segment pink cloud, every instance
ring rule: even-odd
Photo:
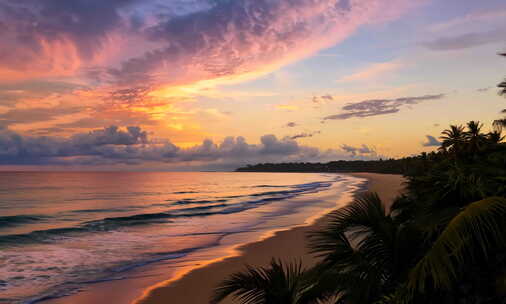
[[[292,1],[242,0],[216,2],[202,0],[197,9],[191,8],[176,16],[153,16],[159,1],[114,0],[108,1],[97,0],[81,1],[72,5],[68,2],[27,0],[22,2],[10,2],[0,5],[0,31],[3,42],[0,48],[0,81],[20,80],[28,78],[81,76],[92,66],[103,72],[98,80],[112,81],[128,85],[141,82],[157,85],[178,85],[213,79],[254,77],[313,54],[321,49],[332,46],[349,36],[360,26],[391,20],[423,0],[307,0]],[[164,3],[169,12],[171,4]]]
[[[150,28],[147,32],[152,40],[166,43],[166,47],[148,52],[141,56],[125,61],[119,69],[114,70],[115,77],[124,83],[144,81],[174,85],[186,84],[198,81],[220,78],[231,78],[245,76],[254,76],[271,71],[281,66],[311,55],[320,50],[334,45],[349,36],[360,26],[380,22],[384,22],[395,18],[420,1],[394,0],[351,0],[347,1],[331,0],[302,0],[295,3],[288,1],[237,0],[220,5],[210,10],[167,21]]]
[[[373,79],[380,77],[398,70],[403,67],[403,64],[396,62],[385,62],[383,63],[379,63],[373,64],[369,66],[350,75],[338,79],[338,82],[348,82],[361,81]]]

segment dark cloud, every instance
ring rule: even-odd
[[[354,157],[358,155],[365,155],[376,156],[377,154],[375,150],[364,144],[363,144],[359,147],[352,146],[344,144],[341,147],[342,150],[347,152],[353,156]]]
[[[290,122],[286,124],[286,127],[296,127],[298,124],[294,122]]]
[[[309,133],[305,132],[301,133],[291,136],[288,136],[289,139],[293,140],[301,138],[307,138],[312,137],[318,134],[321,134],[321,131],[317,131]]]
[[[483,93],[488,91],[493,88],[491,87],[487,87],[485,88],[480,88],[475,91],[482,93]]]
[[[328,94],[320,96],[313,96],[312,98],[312,102],[316,104],[319,104],[324,102],[333,101],[334,99],[332,95]]]
[[[439,141],[434,137],[430,135],[426,135],[426,139],[427,141],[422,143],[423,146],[426,147],[439,147],[441,144],[441,142]]]
[[[373,150],[364,145],[351,154],[348,149],[323,151],[317,148],[299,145],[296,141],[287,138],[279,139],[273,135],[262,136],[259,144],[250,144],[242,137],[227,137],[220,143],[216,143],[211,140],[205,140],[199,145],[189,148],[182,148],[172,144],[169,140],[149,138],[147,132],[138,127],[130,127],[123,129],[114,126],[85,133],[79,133],[70,137],[30,136],[25,136],[5,128],[0,128],[0,165],[82,165],[143,164],[149,162],[154,162],[175,164],[188,163],[210,164],[227,168],[248,163],[263,162],[296,161],[325,161],[354,158],[358,156],[365,159],[377,157]]]
[[[0,16],[7,28],[8,35],[3,35],[9,43],[3,43],[0,47],[0,62],[5,65],[19,68],[31,63],[32,58],[40,55],[46,46],[45,43],[59,41],[64,43],[70,41],[76,46],[76,50],[82,58],[89,59],[95,55],[102,47],[107,38],[108,33],[114,29],[121,27],[123,19],[118,10],[136,1],[134,0],[74,0],[70,1],[50,0],[7,0],[0,2]]]
[[[355,103],[350,103],[342,108],[343,113],[328,116],[323,119],[327,120],[343,120],[355,117],[361,118],[395,113],[399,112],[402,107],[408,105],[414,105],[425,101],[442,99],[446,94],[439,94],[437,95],[428,95],[416,97],[403,97],[395,99],[385,99],[367,100]]]
[[[449,37],[443,37],[423,44],[431,50],[442,51],[465,49],[487,44],[501,42],[501,43],[505,41],[506,34],[506,30],[500,29],[491,31],[467,33],[462,35]]]

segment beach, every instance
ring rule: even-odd
[[[144,304],[173,303],[207,304],[215,286],[231,274],[243,270],[246,264],[257,267],[268,265],[273,257],[286,261],[301,261],[304,267],[311,267],[316,261],[308,252],[306,234],[326,223],[325,214],[348,204],[356,194],[367,190],[377,192],[388,206],[401,189],[403,178],[397,175],[363,173],[349,174],[247,173],[217,173],[177,175],[170,173],[131,174],[123,176],[123,181],[115,174],[115,181],[103,188],[107,180],[113,180],[110,174],[53,175],[54,180],[72,180],[56,191],[57,195],[64,195],[60,191],[75,190],[67,196],[75,199],[74,191],[79,190],[86,200],[70,201],[66,206],[72,209],[64,214],[79,214],[75,221],[83,221],[91,216],[102,220],[88,221],[76,227],[88,230],[75,234],[63,234],[45,244],[28,244],[24,253],[16,255],[15,250],[5,256],[18,263],[29,257],[45,267],[28,268],[26,274],[34,276],[34,288],[58,278],[62,283],[25,301],[13,301],[0,299],[0,303],[89,304],[128,303]],[[78,190],[84,178],[99,180],[101,187]],[[140,180],[145,182],[128,192],[120,191],[116,183],[132,185]],[[103,212],[105,205],[117,215],[132,214],[127,217],[110,217],[110,211]],[[212,185],[215,176],[229,180]],[[95,223],[100,223],[99,229],[108,228],[112,231],[94,231]],[[177,186],[170,177],[177,177],[180,182]],[[63,279],[56,271],[65,271]],[[216,208],[213,213],[209,214],[207,208]],[[130,214],[122,209],[130,210],[138,204]],[[223,303],[234,303],[230,298]],[[34,184],[40,184],[41,175]]]
[[[294,261],[300,259],[305,267],[315,264],[315,258],[308,253],[306,238],[306,234],[325,223],[325,217],[321,217],[308,226],[298,227],[289,230],[277,232],[272,236],[261,241],[248,244],[239,248],[240,255],[228,258],[221,261],[211,262],[205,266],[191,271],[178,279],[158,284],[147,289],[145,293],[135,304],[201,304],[208,303],[214,287],[222,280],[232,273],[243,270],[245,264],[256,266],[266,266],[273,257],[281,258],[286,261]],[[402,190],[403,177],[399,175],[391,175],[368,173],[355,173],[351,176],[368,179],[367,190],[377,192],[381,199],[389,206],[393,200]],[[230,299],[228,299],[222,303],[237,303]]]
[[[0,285],[0,303],[97,304],[120,303],[132,303],[159,287],[178,281],[192,271],[231,257],[242,255],[244,245],[268,239],[277,232],[308,225],[337,207],[346,205],[357,191],[365,187],[366,179],[343,174],[321,173],[150,172],[117,173],[113,172],[42,172],[38,173],[3,173],[4,180],[9,181],[0,186],[0,208],[4,208],[4,216],[0,221],[0,277],[7,278]],[[6,204],[1,202],[19,202]]]

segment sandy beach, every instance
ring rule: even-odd
[[[310,266],[314,264],[315,260],[308,252],[306,245],[306,234],[310,231],[325,223],[325,217],[322,217],[309,226],[297,227],[290,230],[281,231],[264,240],[248,244],[239,248],[240,255],[215,262],[211,262],[207,265],[192,271],[177,280],[160,283],[147,289],[143,297],[138,300],[136,304],[203,304],[208,303],[214,287],[222,280],[232,273],[243,270],[245,264],[256,266],[266,266],[273,257],[277,257],[287,261],[302,259],[303,265]],[[368,179],[367,190],[377,192],[383,201],[388,205],[402,190],[402,184],[404,180],[402,176],[368,173],[355,173],[354,176]],[[222,303],[235,303],[230,298]]]

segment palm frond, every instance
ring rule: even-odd
[[[499,127],[506,127],[506,118],[502,118],[504,119],[500,119],[494,120],[493,125]]]
[[[497,86],[501,89],[500,90],[499,94],[502,95],[506,95],[506,80],[502,82]]]
[[[219,303],[227,297],[231,295],[240,300],[245,304],[259,304],[264,303],[263,300],[265,296],[266,280],[266,275],[263,269],[258,270],[248,265],[246,271],[232,274],[229,278],[220,283],[220,284],[215,290],[212,298],[211,303]]]
[[[253,268],[247,265],[245,271],[232,274],[229,278],[220,283],[214,291],[211,301],[212,304],[219,303],[230,295],[244,304],[270,304],[279,303],[296,304],[301,303],[299,300],[305,291],[310,288],[311,284],[306,279],[305,271],[302,267],[301,263],[289,263],[285,265],[279,260],[273,259],[268,267]]]
[[[390,256],[387,248],[390,248],[395,234],[395,226],[391,218],[387,215],[381,200],[376,193],[364,193],[347,206],[332,212],[329,216],[329,224],[324,228],[309,234],[311,252],[323,257],[325,262],[336,267],[345,267],[355,262],[354,259],[368,259],[371,266],[376,263],[376,266],[384,265]]]
[[[506,215],[506,198],[498,197],[491,197],[471,204],[461,211],[447,226],[428,252],[418,263],[409,275],[409,288],[414,291],[418,291],[423,292],[428,281],[431,281],[435,288],[450,288],[453,282],[458,276],[463,266],[466,261],[472,261],[477,251],[481,251],[485,256],[493,252],[495,244],[500,244],[506,240],[503,231],[505,224],[504,219]]]
[[[371,228],[371,226],[377,225],[385,219],[387,215],[386,214],[385,208],[377,193],[367,192],[356,198],[351,204],[335,211],[330,215],[330,221],[329,228],[335,231],[354,231],[359,234],[362,232],[368,232]]]

